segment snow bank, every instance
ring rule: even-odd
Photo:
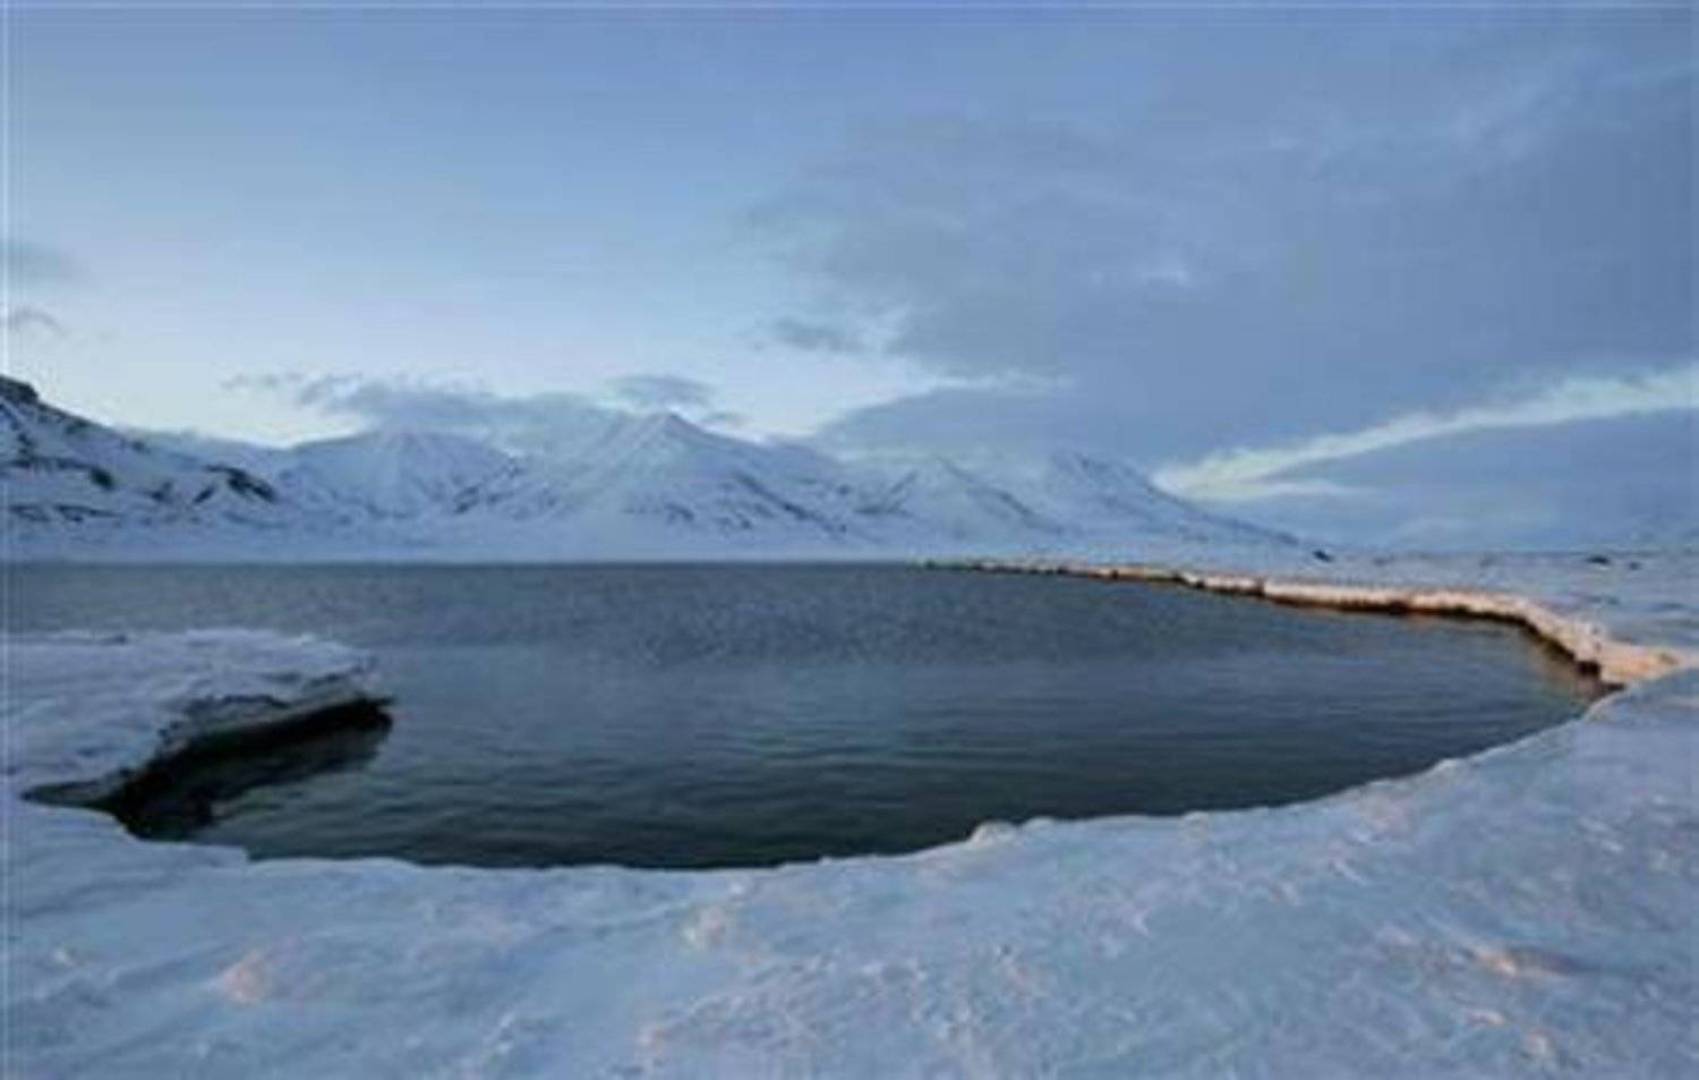
[[[21,791],[131,768],[182,732],[195,703],[264,702],[263,715],[356,687],[365,674],[359,657],[325,644],[247,633],[123,638],[34,639],[10,644],[5,727],[12,744],[6,770],[9,1067],[18,1075],[643,1076],[869,1075],[1432,1075],[1564,1072],[1580,1075],[1692,1075],[1699,1066],[1695,942],[1699,937],[1699,815],[1694,784],[1699,673],[1680,671],[1607,698],[1585,720],[1413,777],[1275,810],[982,827],[967,841],[914,855],[696,874],[592,867],[539,872],[424,869],[386,860],[250,862],[232,849],[136,842],[104,815],[19,800]],[[1695,631],[1691,567],[1680,559],[1586,569],[1516,559],[1495,566],[1496,583],[1620,639],[1686,649]],[[1409,560],[1372,568],[1389,582],[1458,585],[1431,565]]]
[[[376,697],[370,658],[330,643],[243,630],[217,630],[170,634],[60,634],[8,640],[6,646],[11,688],[6,701],[6,734],[10,741],[4,780],[7,795],[73,783],[85,799],[99,798],[154,761],[164,760],[194,745],[286,727],[311,715]]]
[[[1239,557],[1235,566],[1260,565],[1256,570],[1199,569],[1161,564],[1063,560],[972,560],[953,565],[983,571],[1066,575],[1178,585],[1213,592],[1254,597],[1287,604],[1391,613],[1465,616],[1517,623],[1615,686],[1625,686],[1699,664],[1699,627],[1690,619],[1662,620],[1650,627],[1655,642],[1636,641],[1643,628],[1628,626],[1607,630],[1591,609],[1614,610],[1625,600],[1649,603],[1658,611],[1691,603],[1699,575],[1699,559],[1679,551],[1612,556],[1555,555],[1510,557],[1513,578],[1538,581],[1541,600],[1492,586],[1503,578],[1504,556],[1442,556],[1395,559],[1385,556],[1353,556],[1326,577],[1315,577],[1312,564],[1291,552],[1266,552],[1254,561]],[[1340,577],[1355,567],[1358,580]],[[1681,645],[1663,642],[1678,637]],[[1340,561],[1328,555],[1329,566]]]

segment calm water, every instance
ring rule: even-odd
[[[256,626],[323,635],[374,650],[394,701],[392,727],[312,740],[284,751],[198,770],[131,820],[143,833],[238,844],[262,856],[383,854],[432,863],[535,865],[612,862],[656,867],[759,864],[829,855],[907,851],[964,837],[983,820],[1178,812],[1301,800],[1501,743],[1574,715],[1597,688],[1516,630],[1493,625],[1307,611],[1150,585],[884,567],[788,566],[332,567],[10,567],[13,630]]]

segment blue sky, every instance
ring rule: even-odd
[[[1016,10],[989,6],[611,11],[508,6],[114,10],[38,3],[11,11],[9,366],[66,406],[135,425],[282,441],[417,418],[420,398],[543,410],[585,401],[667,406],[746,435],[808,436],[850,452],[1070,442],[1116,453],[1247,511],[1385,536],[1446,515],[1447,484],[1416,484],[1408,458],[1433,450],[1436,477],[1474,446],[1477,477],[1502,465],[1503,496],[1541,501],[1517,521],[1558,512],[1511,458],[1538,453],[1585,485],[1600,427],[1641,423],[1683,499],[1692,466],[1692,367],[1692,14],[1682,6],[1611,11],[1501,8]],[[1471,438],[1509,416],[1542,429],[1535,440]],[[1362,509],[1398,503],[1409,496],[1408,520]],[[1396,454],[1400,467],[1364,471],[1377,454]]]

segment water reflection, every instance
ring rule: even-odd
[[[362,703],[315,714],[308,729],[260,737],[244,743],[225,743],[214,749],[193,749],[153,766],[97,806],[114,814],[136,835],[153,839],[186,839],[215,822],[217,807],[255,788],[292,783],[321,775],[360,768],[371,761],[391,729],[391,716],[376,705]]]

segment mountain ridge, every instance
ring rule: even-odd
[[[292,550],[395,557],[561,558],[803,556],[837,557],[1049,553],[1167,541],[1264,545],[1293,543],[1292,538],[1205,512],[1157,489],[1134,468],[1109,459],[1062,449],[1010,468],[935,455],[846,462],[801,445],[760,443],[706,430],[669,411],[618,417],[598,437],[565,456],[512,453],[463,435],[434,431],[375,430],[276,449],[190,436],[124,434],[48,404],[29,385],[8,378],[0,386],[2,508],[15,552],[50,557],[103,549],[290,556]],[[187,452],[204,447],[239,465]]]

